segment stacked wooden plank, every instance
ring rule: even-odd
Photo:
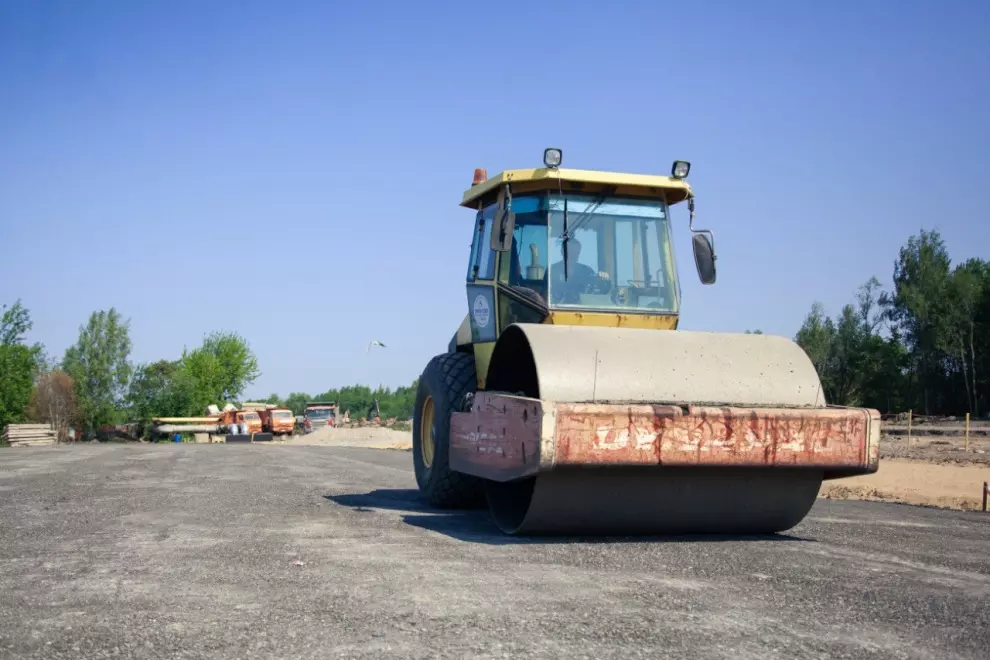
[[[37,446],[54,445],[56,437],[55,431],[47,424],[11,424],[4,429],[3,438],[10,446]]]

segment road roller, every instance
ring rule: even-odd
[[[512,535],[685,534],[774,534],[798,525],[812,507],[823,481],[876,472],[879,460],[880,416],[878,410],[828,405],[816,370],[804,350],[789,338],[762,334],[678,330],[681,296],[671,230],[671,208],[683,202],[687,208],[695,268],[703,285],[716,283],[714,232],[695,227],[695,197],[687,180],[690,162],[674,161],[669,175],[618,173],[563,168],[561,149],[546,149],[542,167],[504,171],[490,178],[479,168],[459,205],[475,212],[470,252],[466,265],[467,314],[443,353],[430,359],[419,379],[414,412],[412,457],[419,492],[431,506],[451,509],[487,506],[499,530]]]

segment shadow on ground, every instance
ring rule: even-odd
[[[505,534],[499,530],[486,509],[452,510],[435,508],[423,503],[416,489],[377,489],[364,494],[325,495],[325,499],[342,506],[350,507],[359,512],[368,512],[381,509],[405,512],[403,519],[409,525],[448,536],[463,541],[495,545],[597,543],[657,543],[755,541],[770,542],[814,542],[814,539],[784,534],[745,535],[739,534],[697,534],[642,536],[513,536]]]

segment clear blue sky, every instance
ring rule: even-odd
[[[60,356],[93,310],[115,306],[130,320],[136,362],[176,357],[213,329],[235,330],[250,340],[264,373],[250,394],[313,392],[352,382],[407,384],[446,343],[466,311],[463,283],[472,214],[456,205],[475,168],[537,167],[545,146],[561,146],[566,166],[666,174],[673,158],[691,159],[700,223],[717,231],[719,283],[702,288],[693,270],[685,208],[673,213],[684,299],[682,328],[736,331],[752,328],[792,336],[815,299],[834,314],[872,274],[888,286],[898,247],[918,228],[940,228],[955,260],[990,254],[987,190],[990,172],[990,3],[977,0],[794,2],[401,2],[9,2],[0,6],[0,303],[22,298],[36,320],[32,337]],[[347,309],[334,309],[335,293],[348,294]],[[373,337],[389,349],[364,353]]]

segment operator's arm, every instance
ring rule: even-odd
[[[610,280],[610,274],[606,271],[598,271],[587,265],[578,263],[577,266],[581,273],[580,278],[582,282],[588,283],[593,281],[598,278],[603,279],[607,281]]]

